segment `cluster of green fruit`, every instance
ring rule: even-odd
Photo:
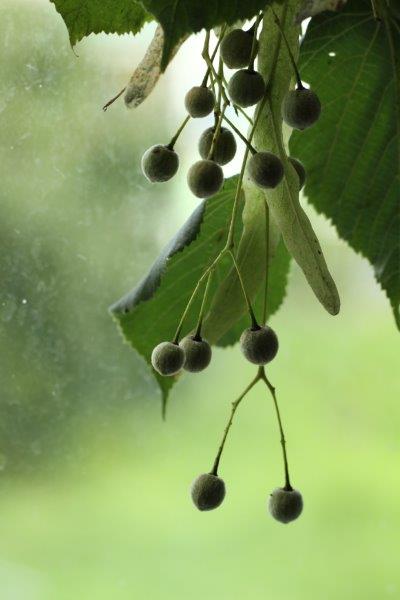
[[[210,364],[212,353],[210,344],[201,337],[200,333],[184,337],[181,341],[164,341],[157,345],[153,350],[151,357],[152,366],[161,376],[174,376],[183,369],[190,372],[201,372]],[[266,365],[276,356],[278,349],[278,339],[273,329],[267,326],[256,325],[245,329],[240,338],[240,344],[243,354],[251,363],[261,366]]]
[[[201,475],[193,482],[191,492],[192,499],[197,508],[202,511],[207,511],[212,510],[220,506],[224,499],[226,491],[224,481],[219,477],[212,473],[206,473]],[[298,518],[302,512],[303,506],[303,500],[300,492],[288,486],[275,489],[272,493],[269,498],[268,506],[270,513],[276,520],[286,524]]]
[[[201,85],[190,89],[185,98],[185,105],[188,115],[187,119],[169,144],[153,146],[143,155],[142,166],[145,175],[152,182],[168,181],[178,171],[179,161],[174,145],[188,118],[200,118],[210,115],[214,110],[215,124],[202,133],[198,146],[201,159],[192,165],[188,173],[188,185],[192,192],[200,198],[207,198],[215,194],[223,184],[224,178],[222,167],[234,158],[236,151],[236,141],[233,133],[222,125],[226,106],[230,103],[242,109],[257,105],[262,108],[268,91],[262,75],[253,68],[258,49],[257,30],[259,19],[249,30],[235,29],[220,37],[220,59],[225,66],[236,70],[226,87],[228,96],[225,94],[224,79],[208,69]],[[303,503],[301,494],[290,485],[284,436],[274,390],[265,376],[264,366],[274,359],[278,351],[278,339],[273,329],[266,325],[261,326],[257,323],[233,254],[231,253],[248,307],[252,326],[244,330],[240,338],[241,351],[247,360],[260,367],[255,383],[262,378],[272,392],[277,412],[284,458],[286,479],[285,486],[274,490],[270,496],[269,509],[273,517],[280,522],[287,523],[296,519],[302,513]],[[210,364],[212,356],[211,346],[201,335],[203,309],[207,295],[206,287],[197,327],[192,333],[180,339],[180,332],[185,313],[173,341],[163,341],[154,348],[151,357],[151,363],[156,372],[163,376],[174,376],[183,369],[193,373],[201,372]],[[282,118],[289,126],[302,130],[314,124],[320,116],[321,107],[317,94],[303,86],[292,55],[283,33],[297,80],[296,89],[287,92],[282,103]],[[254,184],[263,189],[275,188],[284,178],[284,168],[282,160],[271,152],[264,151],[258,152],[251,146],[251,133],[248,139],[239,132],[235,126],[226,119],[245,143],[250,156],[246,165],[249,178]],[[233,404],[233,411],[213,468],[210,472],[202,474],[193,482],[191,493],[192,501],[199,510],[206,511],[218,508],[225,496],[225,483],[218,475],[218,464],[233,415],[239,401]],[[303,165],[296,158],[288,157],[298,176],[300,190],[305,182],[306,174]],[[210,75],[222,90],[217,100],[212,86],[207,84]],[[221,93],[226,99],[221,111]]]
[[[201,160],[196,161],[190,168],[187,175],[188,186],[194,195],[200,198],[207,198],[217,193],[223,185],[224,175],[222,168],[234,158],[237,149],[235,137],[229,129],[218,124],[219,112],[214,91],[207,85],[208,72],[201,85],[192,87],[185,96],[185,105],[188,115],[193,118],[203,118],[215,111],[215,125],[204,131],[199,140],[198,147]],[[254,26],[250,30],[234,29],[224,36],[221,43],[220,54],[223,64],[232,69],[238,69],[231,78],[228,84],[228,92],[230,100],[235,107],[246,108],[254,106],[262,100],[266,93],[266,86],[262,75],[254,69],[254,62],[258,49]],[[297,87],[286,94],[282,104],[282,118],[289,126],[302,130],[311,126],[318,120],[321,110],[321,104],[315,92],[303,86],[298,76]],[[142,157],[142,170],[150,182],[166,182],[175,175],[179,166],[179,158],[174,149],[176,135],[168,145],[155,145],[148,149]],[[264,189],[274,188],[283,180],[284,168],[279,156],[266,151],[257,152],[247,141],[251,154],[247,166],[248,175],[255,185]],[[304,166],[295,158],[288,158],[299,176],[299,189],[303,187],[306,177]]]

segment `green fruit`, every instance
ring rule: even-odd
[[[253,40],[254,36],[251,30],[249,31],[245,31],[241,29],[234,29],[224,36],[220,48],[220,56],[227,67],[233,69],[240,69],[248,66],[250,62]],[[256,51],[258,51],[258,43],[256,40]]]
[[[179,165],[179,158],[175,151],[167,146],[161,145],[154,145],[145,152],[142,158],[142,170],[144,174],[150,182],[164,182],[172,178],[177,172]]]
[[[198,509],[202,511],[212,510],[220,506],[225,496],[225,486],[224,481],[215,475],[209,473],[200,475],[193,483],[191,490],[191,495],[193,502]]]
[[[277,336],[272,328],[265,326],[257,329],[249,328],[243,332],[240,338],[240,344],[242,352],[247,360],[257,365],[264,365],[271,361],[277,354],[279,345]]]
[[[250,157],[247,168],[250,179],[259,187],[267,189],[270,188],[275,188],[282,180],[284,173],[283,165],[280,159],[275,155],[269,152],[257,152]]]
[[[228,86],[229,95],[233,103],[244,108],[257,104],[261,100],[265,93],[265,85],[264,80],[261,74],[251,69],[247,69],[237,71],[230,80]]]
[[[204,86],[195,86],[188,91],[185,97],[185,107],[190,116],[194,118],[200,118],[209,115],[213,110],[215,103],[215,96],[211,90]]]
[[[274,519],[286,524],[298,518],[302,512],[303,508],[303,500],[299,491],[292,489],[288,490],[284,488],[276,488],[270,496],[269,501],[269,510]]]
[[[220,165],[224,165],[230,162],[235,155],[237,147],[235,137],[229,129],[221,127],[219,134],[214,147],[213,160]],[[204,159],[208,158],[215,130],[215,127],[210,127],[203,132],[199,140],[199,145],[198,145],[200,156]]]
[[[299,179],[299,189],[300,191],[303,187],[306,179],[306,172],[304,167],[302,163],[297,159],[293,157],[289,157],[289,160],[292,165],[296,171]]]
[[[220,166],[215,162],[211,160],[200,160],[193,164],[188,171],[187,180],[190,189],[194,195],[200,198],[206,198],[215,194],[222,187],[224,179],[223,172]]]
[[[183,349],[177,344],[170,342],[162,342],[153,349],[151,357],[151,362],[154,369],[160,374],[164,376],[171,376],[177,374],[183,367],[185,360],[185,354]]]
[[[183,368],[190,372],[199,372],[205,369],[210,364],[212,353],[211,347],[208,342],[200,337],[196,338],[195,336],[187,336],[181,340],[180,345],[185,354],[185,362]]]
[[[289,91],[284,98],[282,104],[282,116],[284,121],[290,126],[296,129],[303,130],[313,125],[319,118],[321,111],[321,104],[317,95],[310,89],[301,88],[299,89]]]

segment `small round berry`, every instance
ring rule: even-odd
[[[189,335],[182,339],[180,343],[181,348],[184,350],[185,356],[185,362],[183,366],[184,369],[190,372],[199,372],[205,369],[210,364],[212,353],[210,344],[205,340],[200,337],[192,336]]]
[[[212,91],[205,86],[193,86],[187,93],[185,97],[185,107],[190,116],[194,118],[200,118],[209,115],[213,110],[215,103],[215,97]]]
[[[236,72],[229,81],[228,88],[230,97],[233,103],[244,108],[257,104],[261,100],[265,93],[265,85],[264,80],[261,74],[251,69],[244,69]]]
[[[179,165],[179,159],[177,153],[166,145],[154,145],[145,152],[142,158],[141,166],[144,174],[150,182],[165,182],[172,178],[177,172]]]
[[[272,328],[265,326],[257,329],[251,328],[245,329],[240,338],[240,344],[242,352],[247,360],[256,365],[264,365],[273,360],[277,353],[279,345],[277,336]]]
[[[235,137],[229,129],[221,127],[218,137],[214,146],[213,160],[220,165],[224,165],[230,162],[235,155],[237,147]],[[200,155],[203,159],[207,159],[210,151],[215,130],[215,127],[210,127],[203,132],[199,140],[199,144],[198,146]]]
[[[162,342],[153,349],[151,357],[151,362],[154,369],[160,374],[164,376],[171,376],[177,374],[183,367],[185,360],[185,354],[183,349],[177,344],[170,342]]]
[[[289,157],[289,160],[292,165],[296,171],[299,179],[299,189],[300,191],[303,187],[306,179],[306,172],[304,166],[298,159],[293,157]]]
[[[299,491],[292,489],[288,490],[284,488],[276,488],[269,497],[269,510],[274,519],[286,524],[298,518],[302,512],[303,508],[303,500]]]
[[[228,68],[235,69],[240,69],[249,65],[254,37],[252,31],[247,31],[240,29],[234,29],[225,35],[221,43],[220,52],[221,57],[224,63]],[[258,43],[256,40],[256,51],[258,51]]]
[[[190,189],[194,195],[200,198],[207,198],[217,193],[223,184],[224,178],[222,168],[215,162],[211,160],[200,160],[193,164],[188,171],[187,180]]]
[[[290,126],[296,129],[303,130],[313,125],[319,118],[321,111],[321,103],[316,93],[309,89],[303,88],[288,91],[282,102],[282,116],[284,121]]]
[[[216,509],[223,501],[226,493],[224,481],[215,475],[209,473],[199,475],[193,483],[191,489],[191,495],[194,505],[201,511],[206,511]]]
[[[265,188],[275,188],[282,180],[284,173],[282,161],[275,155],[269,152],[258,152],[250,157],[248,164],[248,173],[250,178],[258,187]]]

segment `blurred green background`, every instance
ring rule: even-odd
[[[211,368],[203,375],[182,377],[172,393],[167,423],[160,421],[160,394],[144,362],[122,342],[106,308],[134,285],[175,230],[197,205],[184,186],[185,172],[196,155],[196,140],[205,123],[193,123],[180,146],[183,163],[177,178],[163,187],[149,185],[140,174],[140,157],[146,146],[167,140],[183,117],[182,99],[185,89],[199,80],[201,37],[188,41],[148,102],[132,113],[119,101],[104,114],[100,107],[125,84],[155,28],[150,24],[139,37],[92,36],[71,52],[64,24],[49,1],[7,1],[0,6],[0,156],[1,330],[0,395],[0,600],[124,600],[133,598],[238,600],[243,598],[289,600],[317,598],[363,600],[400,597],[399,540],[400,518],[399,371],[397,334],[387,302],[366,262],[352,253],[322,218],[312,214],[344,302],[341,315],[333,319],[319,307],[296,266],[292,266],[288,299],[272,323],[280,335],[281,351],[268,372],[277,389],[286,429],[293,480],[304,496],[305,510],[299,521],[285,527],[273,521],[265,511],[269,491],[283,483],[279,439],[271,401],[260,385],[239,409],[220,467],[228,489],[225,504],[214,513],[198,513],[191,504],[188,489],[193,477],[211,467],[232,401],[249,381],[254,369],[243,361],[237,349],[216,350]]]

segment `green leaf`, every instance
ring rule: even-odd
[[[223,23],[232,24],[239,20],[249,19],[254,16],[268,4],[269,0],[246,0],[246,2],[237,2],[230,0],[220,0],[216,2],[200,0],[142,0],[143,5],[163,27],[165,38],[162,65],[162,71],[166,68],[170,59],[171,52],[180,39],[188,34],[199,32],[203,28],[208,30]]]
[[[179,321],[199,278],[225,245],[232,209],[237,180],[235,176],[226,181],[223,188],[217,195],[201,203],[156,260],[149,272],[134,289],[110,308],[119,325],[125,338],[145,359],[150,364],[151,350],[161,341],[173,339]],[[200,293],[188,314],[183,332],[183,336],[195,327],[202,294]],[[218,282],[224,278],[230,266],[229,260],[221,260],[212,281],[211,294],[215,292]],[[162,392],[164,406],[170,389],[176,378],[159,377],[154,371]],[[236,239],[240,236],[242,220],[238,219]]]
[[[303,162],[307,171],[305,194],[317,210],[331,219],[341,237],[371,262],[377,279],[389,298],[399,327],[400,277],[400,213],[399,209],[400,177],[400,34],[396,24],[385,15],[383,22],[374,21],[369,0],[351,0],[339,14],[326,13],[312,19],[301,47],[300,66],[302,77],[318,94],[322,103],[322,116],[317,125],[303,132],[295,132],[290,139],[290,152]]]
[[[143,7],[141,3],[134,0],[51,0],[62,17],[68,29],[70,42],[72,46],[89,34],[102,32],[123,34],[128,33],[136,33],[140,31],[146,21],[152,20],[150,16]]]

